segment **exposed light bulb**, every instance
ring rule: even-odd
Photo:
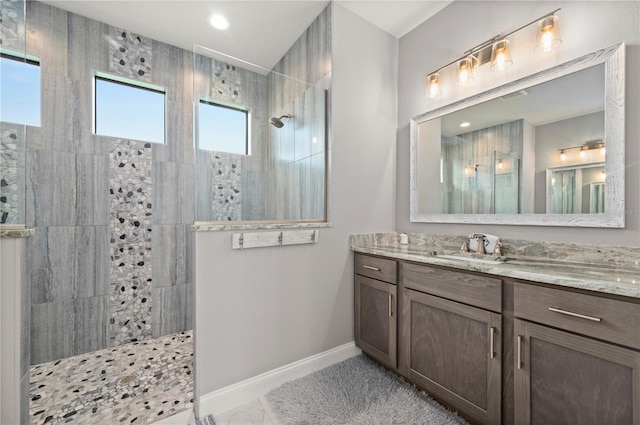
[[[565,161],[567,157],[566,158],[566,154],[564,150],[561,150],[560,155],[560,159],[561,161]]]
[[[512,61],[508,46],[508,40],[504,39],[495,43],[492,48],[491,61],[491,65],[490,69],[493,71],[502,71],[506,69],[512,65],[513,61]]]
[[[606,175],[605,171],[602,171],[601,173],[601,177],[603,181],[606,179]]]
[[[606,151],[605,153],[605,148],[603,145],[600,150],[601,155],[605,155]]]
[[[584,147],[581,147],[580,149],[579,156],[584,159],[586,156],[586,149],[585,151]]]
[[[498,162],[498,167],[499,169],[503,169],[503,162],[501,158]]]
[[[460,127],[465,128],[470,126],[470,122],[462,122],[460,125]]]
[[[554,15],[543,18],[538,25],[539,27],[538,34],[534,51],[548,52],[562,43],[559,33],[557,21],[557,17]]]
[[[458,62],[457,78],[457,82],[459,86],[464,86],[471,83],[474,79],[473,72],[473,62],[475,58],[471,55],[463,59]]]
[[[431,99],[438,98],[442,93],[442,92],[439,85],[439,73],[435,73],[428,76],[428,94],[429,98],[433,98]]]

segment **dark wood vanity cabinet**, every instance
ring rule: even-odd
[[[355,343],[366,353],[391,369],[396,369],[397,347],[397,322],[396,301],[397,297],[396,276],[396,261],[355,254],[355,289],[354,293],[355,307]]]
[[[640,348],[640,305],[633,303],[525,284],[516,283],[514,292],[515,304],[515,321],[515,365],[514,369],[515,421],[518,425],[568,424],[593,425],[640,425],[640,353],[635,349]]]
[[[403,263],[401,267],[401,303],[402,307],[399,342],[399,372],[468,418],[472,418],[479,423],[500,425],[501,421],[502,322],[500,313],[487,310],[488,305],[499,312],[501,300],[501,280],[437,268]],[[476,298],[467,289],[474,286],[485,289],[486,293]],[[462,298],[466,303],[458,302]]]
[[[506,425],[640,425],[640,300],[530,282],[521,282],[478,273],[360,254],[355,255],[355,343],[366,353],[420,387],[474,424]]]

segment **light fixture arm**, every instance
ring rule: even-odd
[[[473,55],[487,48],[495,43],[508,37],[523,29],[548,17],[552,16],[556,13],[562,9],[558,8],[536,19],[535,19],[504,35],[497,35],[488,40],[487,40],[468,50],[464,54],[464,55],[452,61],[432,72],[426,75],[431,75],[437,73],[443,69],[448,67],[471,55]]]

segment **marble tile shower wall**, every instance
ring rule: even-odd
[[[31,286],[31,363],[36,364],[96,350],[134,340],[161,336],[191,328],[193,288],[190,259],[190,226],[194,219],[194,161],[192,141],[193,127],[193,58],[190,52],[32,0],[27,5],[27,53],[40,57],[42,101],[41,127],[26,127],[27,196],[26,225],[36,229],[35,235],[27,240],[28,280]],[[166,144],[151,144],[92,134],[92,78],[95,72],[105,72],[166,87]]]

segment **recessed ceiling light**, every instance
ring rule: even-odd
[[[214,28],[222,30],[227,29],[229,26],[229,21],[223,16],[219,14],[215,14],[210,17],[209,22]]]
[[[460,127],[464,127],[462,128],[468,127],[470,126],[470,122],[464,122],[460,124]]]

